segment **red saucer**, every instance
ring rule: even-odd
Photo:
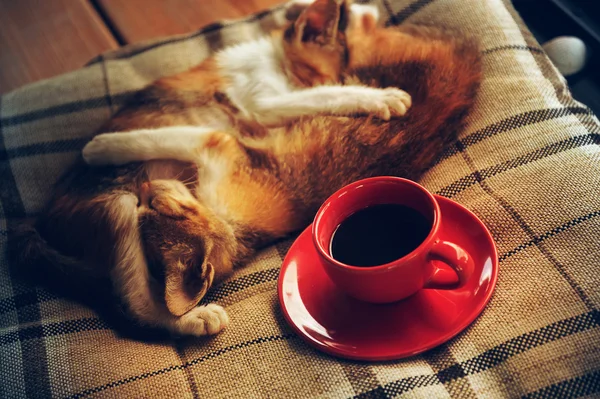
[[[475,271],[469,282],[462,288],[455,290],[441,290],[425,289],[406,299],[392,304],[371,304],[352,299],[336,288],[322,268],[311,238],[311,227],[307,228],[291,247],[283,263],[278,283],[279,300],[285,317],[294,330],[307,342],[318,349],[330,354],[344,358],[375,361],[398,359],[414,355],[435,347],[451,339],[472,323],[482,311],[490,299],[497,281],[498,257],[495,245],[489,231],[474,214],[454,201],[435,195],[442,212],[441,239],[446,237],[469,252],[475,261]],[[445,264],[437,263],[439,269],[450,269]]]

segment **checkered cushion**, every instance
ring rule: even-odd
[[[216,49],[260,34],[282,20],[281,7],[243,21],[212,25],[195,34],[125,48],[99,57],[82,70],[24,87],[1,98],[0,165],[0,397],[245,397],[356,397],[497,398],[501,397],[560,398],[599,394],[600,388],[600,242],[600,124],[587,107],[573,100],[564,82],[507,0],[377,0],[383,15],[392,24],[423,22],[456,28],[480,39],[483,52],[484,79],[476,106],[460,139],[420,182],[433,191],[454,199],[474,211],[489,226],[500,252],[500,270],[497,291],[481,317],[455,339],[425,354],[401,361],[368,364],[335,359],[309,348],[287,326],[277,303],[276,285],[279,267],[290,242],[262,251],[249,266],[210,293],[210,299],[227,307],[233,325],[215,338],[143,343],[118,336],[91,310],[15,279],[17,265],[8,263],[4,255],[13,238],[9,230],[23,218],[38,213],[60,173],[71,164],[90,135],[136,91],[160,76],[181,72],[201,61]]]

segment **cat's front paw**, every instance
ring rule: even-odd
[[[108,133],[95,136],[82,150],[82,155],[85,162],[90,165],[121,165],[132,161],[128,155],[129,151],[127,146],[128,141],[126,137],[122,137],[123,133]]]
[[[224,308],[215,304],[207,304],[209,305],[196,307],[189,312],[180,317],[175,326],[176,332],[183,335],[191,335],[198,336],[213,335],[218,333],[228,326],[229,322],[229,318]]]
[[[378,117],[386,121],[395,116],[399,117],[404,116],[412,104],[411,96],[405,91],[395,88],[387,88],[385,89],[379,90],[377,97],[374,102],[375,111],[373,113]]]

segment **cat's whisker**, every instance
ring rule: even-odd
[[[196,183],[197,181],[196,177],[192,176],[186,179],[181,181],[184,185],[192,185]]]
[[[181,169],[183,170],[180,170],[178,174],[174,177],[175,180],[179,180],[185,171],[185,169]]]

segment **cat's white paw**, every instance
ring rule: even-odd
[[[373,104],[374,109],[372,112],[378,117],[384,120],[388,120],[392,117],[397,116],[404,116],[412,104],[411,96],[405,91],[395,88],[387,88],[385,89],[379,90]]]
[[[191,311],[180,317],[176,323],[176,332],[181,334],[198,336],[213,335],[218,333],[229,325],[229,318],[224,308],[215,304],[209,304],[205,306],[200,306],[193,309]]]
[[[367,4],[351,4],[350,8],[351,14],[351,19],[353,23],[359,23],[362,17],[366,15],[371,15],[378,23],[380,19],[379,9],[375,5]]]
[[[124,133],[109,133],[105,134],[101,134],[96,136],[83,148],[82,153],[83,158],[88,165],[121,165],[132,161],[128,154],[130,153],[130,149],[128,148],[129,138],[127,137],[123,137]]]

